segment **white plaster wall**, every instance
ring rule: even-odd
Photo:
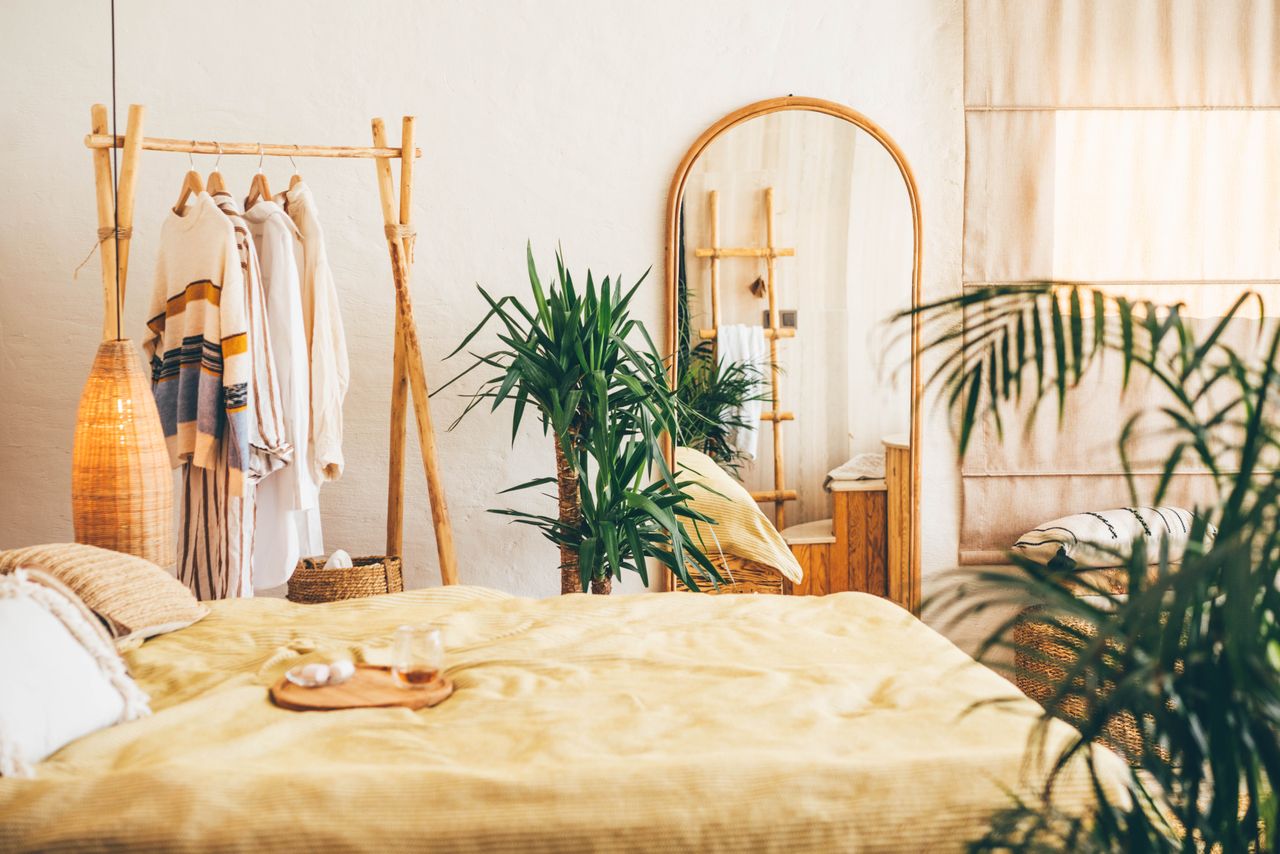
[[[934,298],[958,290],[963,163],[962,24],[959,0],[837,0],[777,3],[764,0],[562,0],[470,2],[224,0],[216,4],[117,0],[120,105],[146,103],[150,135],[362,145],[372,116],[383,115],[398,136],[398,115],[416,114],[421,148],[415,201],[419,235],[413,293],[433,386],[457,367],[440,360],[483,312],[475,281],[501,293],[524,293],[524,242],[530,238],[544,267],[559,241],[573,267],[634,277],[654,266],[638,311],[656,325],[662,316],[661,260],[665,194],[676,163],[694,137],[717,117],[750,101],[792,93],[845,102],[872,117],[900,142],[913,166],[923,197],[925,294]],[[107,0],[6,0],[0,7],[0,282],[0,547],[70,538],[69,469],[75,405],[98,340],[102,313],[96,260],[74,281],[71,273],[93,242],[96,227],[90,158],[82,143],[92,102],[110,100]],[[307,160],[301,164],[323,207],[352,355],[352,387],[346,405],[347,474],[321,496],[328,545],[365,553],[382,551],[392,319],[391,288],[372,163]],[[556,553],[535,534],[486,513],[500,488],[551,470],[551,447],[531,424],[511,447],[507,420],[477,413],[457,432],[441,433],[439,442],[463,580],[536,596],[557,592]],[[188,164],[184,155],[147,154],[139,185],[126,326],[136,339],[143,322],[159,225]],[[953,460],[945,422],[928,420],[924,453],[924,569],[927,576],[954,564],[957,503]],[[423,475],[409,467],[405,557],[411,585],[438,583]],[[226,158],[221,169],[233,187],[246,187],[255,166],[251,158]],[[457,395],[434,400],[435,421],[443,429],[461,410]],[[288,162],[271,160],[267,169],[274,186],[287,182]]]

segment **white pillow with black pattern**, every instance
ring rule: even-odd
[[[1159,562],[1163,542],[1168,541],[1169,561],[1180,562],[1186,549],[1194,514],[1183,508],[1163,506],[1122,508],[1076,514],[1043,523],[1020,537],[1013,547],[1013,551],[1033,561],[1058,569],[1112,568],[1126,565],[1123,556],[1129,554],[1136,540],[1145,540],[1150,563]],[[1216,529],[1209,527],[1209,538],[1216,534]]]

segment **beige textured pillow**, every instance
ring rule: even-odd
[[[0,552],[0,573],[9,573],[20,568],[39,569],[68,587],[96,614],[104,621],[118,645],[126,646],[144,639],[185,627],[209,614],[208,608],[197,601],[185,586],[158,566],[144,559],[92,546],[77,544],[48,544]]]
[[[749,492],[708,456],[692,448],[680,447],[676,451],[676,476],[678,481],[693,481],[686,489],[690,497],[690,507],[715,521],[714,525],[698,522],[692,523],[697,530],[692,535],[701,537],[700,546],[716,563],[719,551],[774,568],[795,584],[803,580],[803,571],[783,538],[750,496]]]

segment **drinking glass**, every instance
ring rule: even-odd
[[[405,688],[425,688],[440,680],[444,665],[444,646],[441,632],[437,627],[404,625],[396,629],[392,673],[396,683]]]

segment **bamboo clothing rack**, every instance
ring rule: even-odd
[[[712,328],[699,330],[700,338],[716,340],[721,323],[720,300],[720,260],[726,258],[765,259],[767,268],[765,284],[768,307],[769,325],[762,331],[769,344],[771,387],[771,408],[761,414],[761,419],[772,423],[772,442],[774,461],[774,490],[752,492],[750,497],[759,502],[773,502],[775,506],[775,526],[779,529],[785,528],[785,502],[798,500],[798,491],[786,488],[781,422],[795,420],[795,412],[780,410],[781,376],[778,355],[778,339],[795,337],[795,328],[780,328],[776,289],[776,259],[780,257],[794,257],[796,249],[776,246],[774,226],[774,189],[770,186],[764,190],[764,209],[766,224],[766,247],[721,247],[719,239],[719,199],[717,190],[709,190],[710,239],[711,247],[695,248],[695,258],[709,258]]]
[[[388,146],[383,119],[372,119],[372,147],[330,146],[184,140],[143,136],[144,105],[130,105],[125,136],[109,134],[107,107],[97,103],[91,110],[91,132],[83,141],[93,154],[104,301],[104,340],[117,338],[125,293],[139,159],[142,151],[235,155],[374,159],[396,301],[390,435],[386,553],[400,556],[403,544],[404,460],[408,396],[412,392],[413,405],[443,584],[458,584],[456,557],[429,410],[428,389],[409,287],[414,233],[411,219],[414,162],[422,153],[414,144],[414,116],[402,117],[401,147]],[[114,148],[123,149],[118,186],[118,204],[113,205],[113,179],[110,152]],[[400,161],[399,199],[390,162]]]

